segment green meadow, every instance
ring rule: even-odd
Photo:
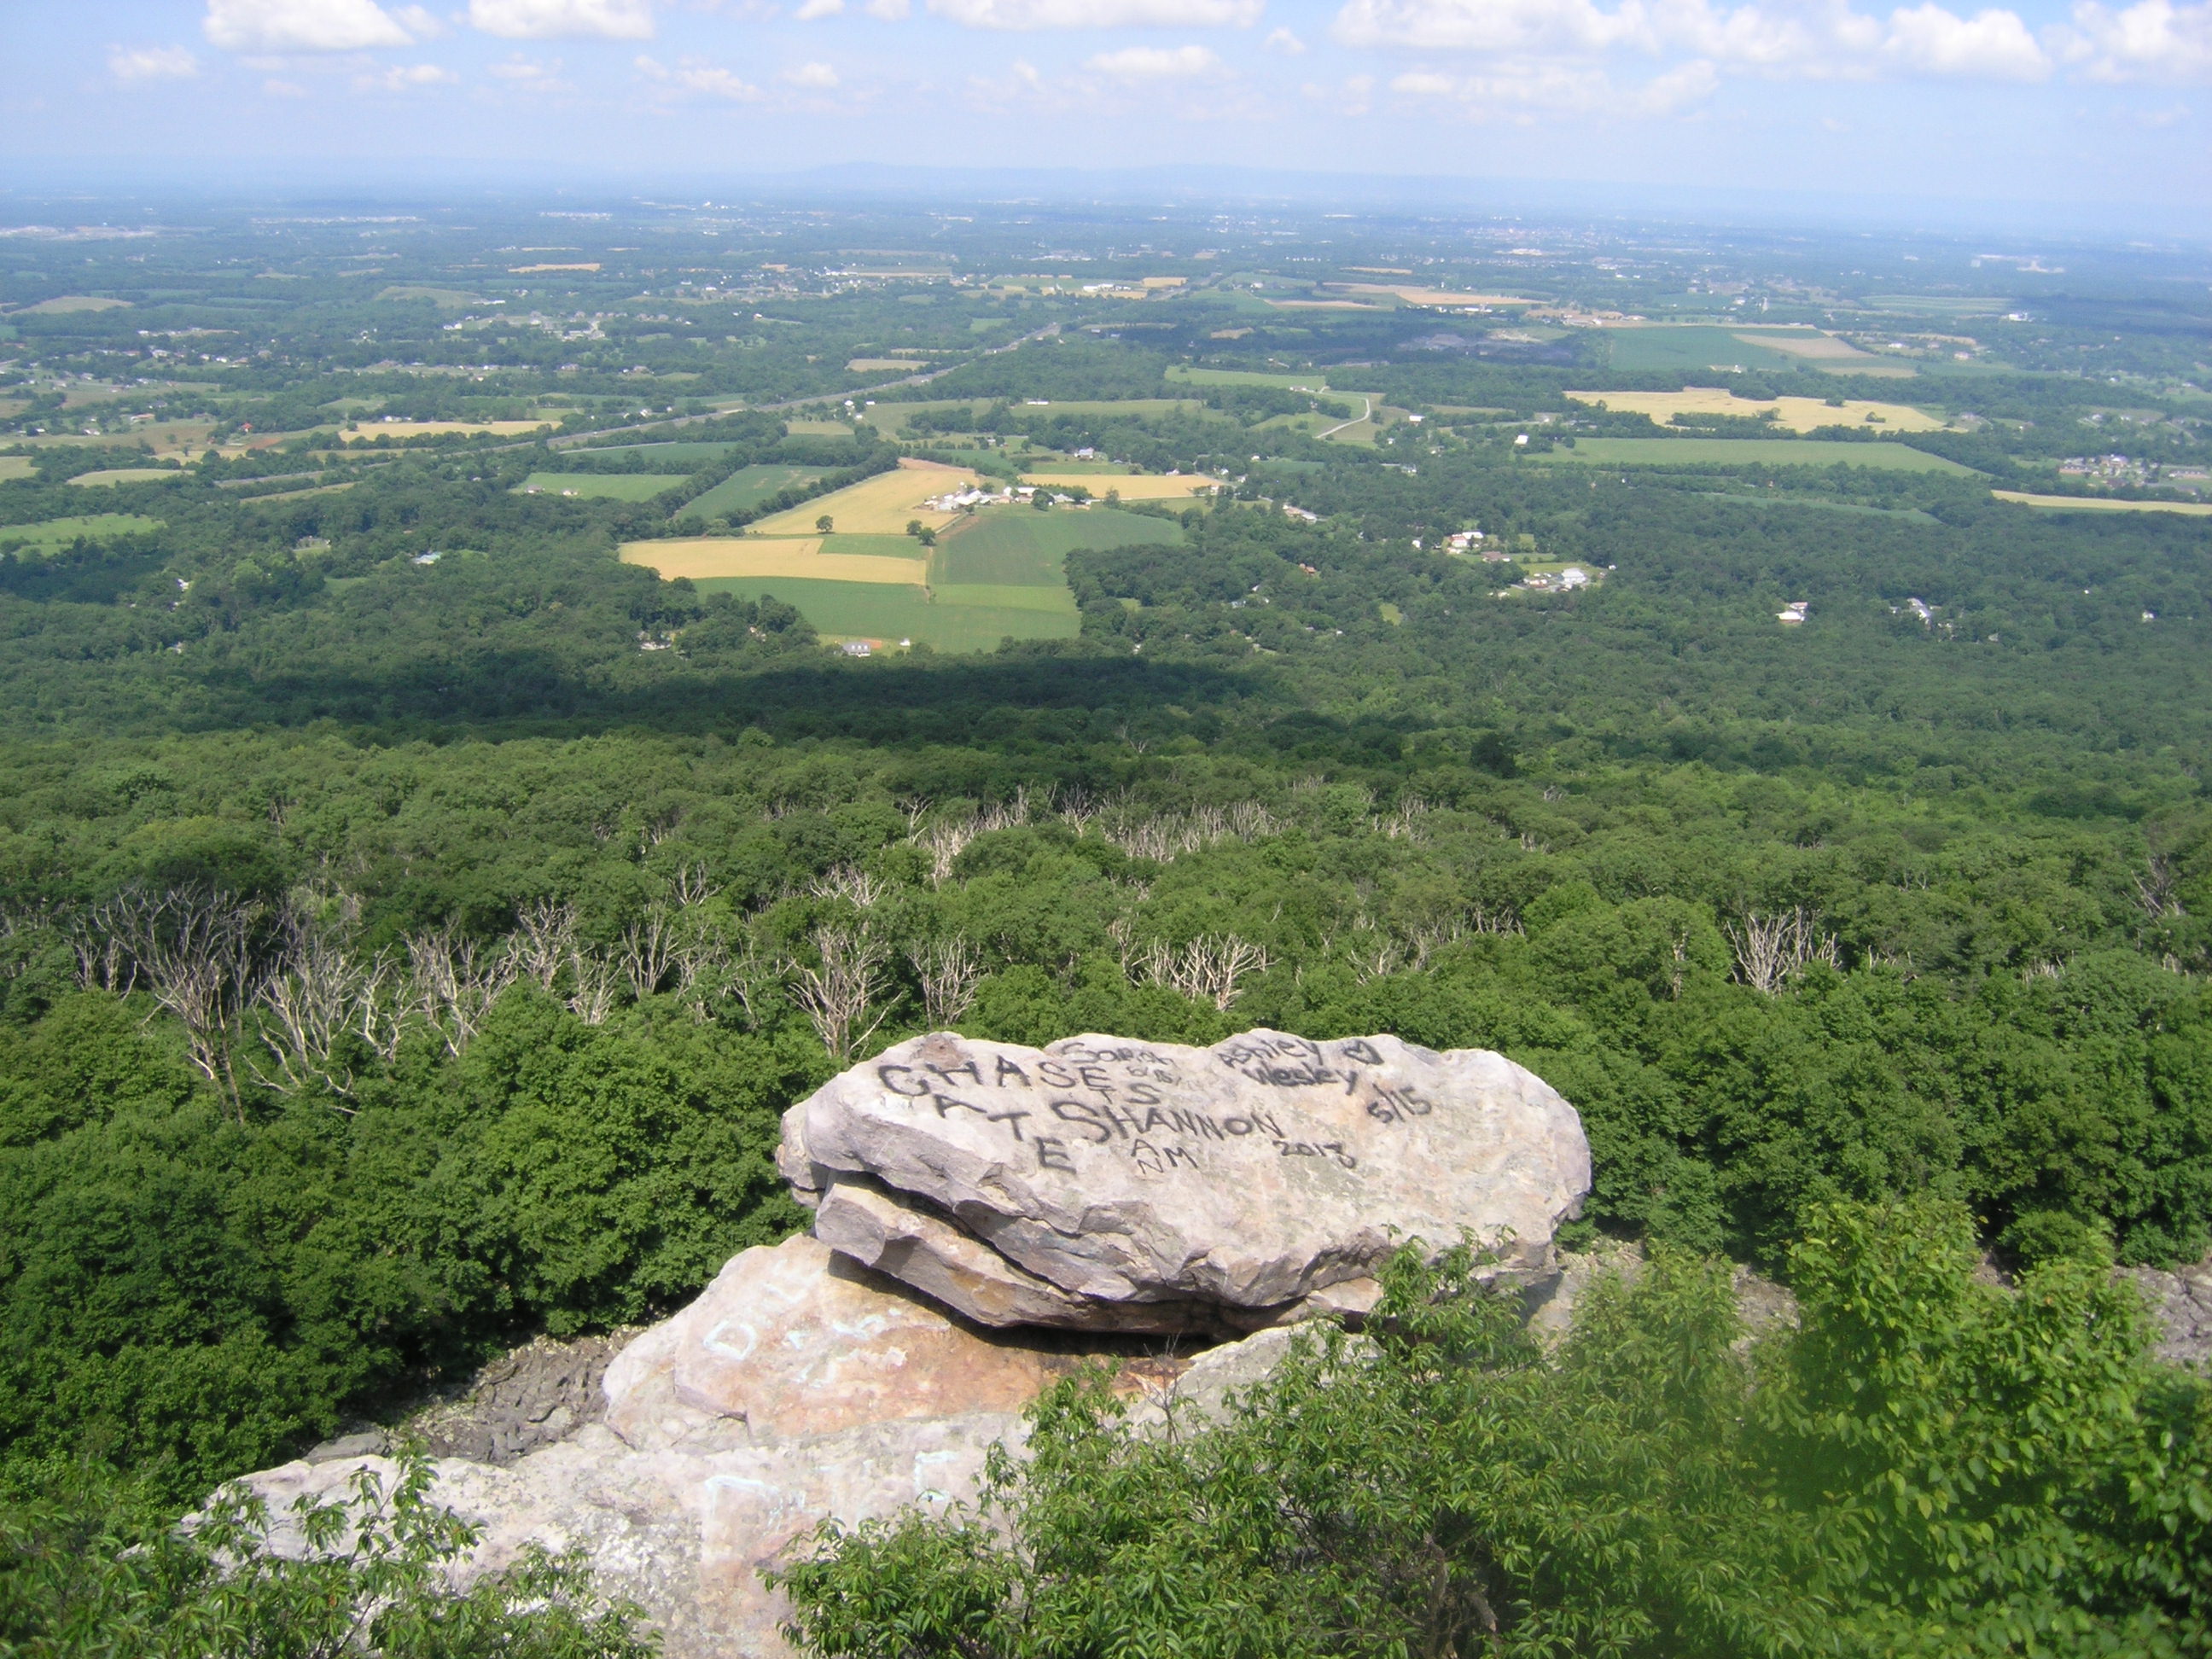
[[[941,652],[975,653],[993,650],[1005,639],[1073,638],[1078,634],[1080,622],[1071,595],[1062,587],[1054,605],[1047,591],[988,586],[949,586],[929,590],[905,584],[867,584],[784,578],[714,578],[697,580],[699,590],[730,592],[749,599],[769,595],[796,607],[825,636],[874,638],[891,643],[908,638]]]
[[[1886,441],[1863,443],[1824,440],[1685,438],[1583,438],[1573,449],[1556,449],[1531,458],[1544,462],[1620,466],[1828,466],[1839,465],[1885,470],[1975,476],[1973,470],[1939,456],[1899,443]]]
[[[984,511],[965,523],[940,533],[933,574],[945,583],[1065,590],[1064,562],[1066,553],[1079,546],[1100,550],[1143,544],[1179,545],[1185,540],[1182,526],[1175,521],[1109,507],[1042,512],[1012,507]]]
[[[103,514],[60,518],[27,525],[0,526],[0,547],[22,547],[44,552],[56,551],[80,539],[96,541],[152,532],[163,528],[163,520],[129,514]]]
[[[820,476],[820,470],[776,464],[763,464],[742,467],[727,478],[684,505],[684,516],[713,517],[749,511],[783,490],[811,482]]]

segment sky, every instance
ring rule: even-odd
[[[2022,0],[2013,5],[1861,0],[0,0],[0,161],[17,179],[361,180],[501,173],[576,181],[749,176],[854,162],[935,167],[1271,169],[1602,184],[1621,190],[1804,192],[1865,201],[2015,205],[2052,226],[2118,206],[2179,240],[2203,240],[2212,216],[2212,0]]]

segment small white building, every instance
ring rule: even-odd
[[[1784,625],[1800,625],[1807,620],[1808,601],[1796,601],[1790,604],[1778,614],[1778,620]]]

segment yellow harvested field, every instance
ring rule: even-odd
[[[859,483],[761,520],[751,528],[763,537],[803,537],[817,533],[817,520],[827,514],[839,534],[904,534],[908,521],[917,520],[933,530],[945,527],[958,514],[923,508],[923,501],[975,484],[977,475],[969,470],[906,458],[896,470],[871,477]]]
[[[629,543],[621,547],[622,562],[652,568],[664,578],[789,578],[878,584],[927,585],[927,560],[878,556],[823,554],[821,538],[780,538],[732,537]]]
[[[1121,475],[1108,473],[1040,472],[1022,475],[1024,483],[1065,491],[1078,486],[1088,491],[1093,498],[1103,498],[1109,489],[1116,491],[1123,501],[1176,500],[1218,487],[1221,480],[1202,474],[1182,475]]]
[[[896,370],[920,372],[925,366],[924,362],[896,358],[860,357],[848,361],[846,366],[848,372],[861,373],[887,372]]]
[[[518,436],[533,433],[553,423],[541,421],[490,421],[487,422],[381,420],[347,426],[340,435],[344,441],[388,436],[395,440],[451,434]]]
[[[1478,306],[1530,306],[1538,302],[1523,296],[1462,293],[1417,286],[1366,283],[1347,283],[1329,285],[1347,292],[1392,295],[1407,305],[1441,307]]]
[[[2044,509],[2134,512],[2164,512],[2194,516],[2212,516],[2212,503],[2126,500],[2039,495],[1993,489],[1993,498]]]
[[[1835,336],[1809,328],[1800,331],[1736,331],[1732,337],[1742,343],[1761,346],[1808,360],[1875,359],[1874,356]]]
[[[1663,425],[1675,415],[1716,415],[1756,418],[1773,410],[1777,426],[1802,434],[1832,425],[1862,426],[1876,423],[1887,431],[1926,432],[1945,429],[1945,421],[1906,404],[1848,399],[1839,407],[1812,398],[1783,397],[1763,400],[1741,398],[1722,388],[1692,388],[1675,392],[1567,392],[1568,398],[1617,411],[1644,414]]]
[[[1377,311],[1384,308],[1367,303],[1346,300],[1321,301],[1270,300],[1265,302],[1272,307],[1287,309],[1317,309]]]

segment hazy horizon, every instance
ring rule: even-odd
[[[1902,223],[1950,210],[1960,225],[2201,238],[2212,191],[2203,118],[2212,68],[2212,2],[1859,9],[1846,2],[1717,6],[1705,0],[479,0],[432,9],[360,0],[123,0],[70,10],[14,4],[0,88],[13,196],[60,190],[543,188],[842,187],[838,169],[889,168],[887,187],[928,188],[918,170],[1060,181],[1076,195],[1163,170],[1189,175],[1189,189],[1328,193],[1434,181],[1453,204],[1532,211],[1747,212]]]

